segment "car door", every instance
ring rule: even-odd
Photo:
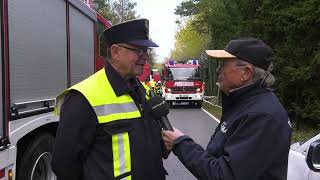
[[[320,137],[319,139],[315,141],[312,143],[311,144],[309,148],[308,153],[306,157],[306,163],[307,163],[310,170],[310,171],[309,175],[308,180],[319,180],[320,178]]]
[[[320,180],[320,172],[315,172],[311,170],[308,166],[306,162],[306,157],[308,153],[308,150],[311,144],[319,139],[320,139],[320,134],[318,134],[318,135],[302,143],[296,143],[292,145],[291,146],[289,154],[288,163],[288,169],[287,180]]]
[[[320,172],[316,172],[310,171],[310,173],[308,179],[309,180],[319,180],[320,178]]]

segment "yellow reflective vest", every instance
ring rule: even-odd
[[[83,94],[86,98],[92,107],[95,113],[100,124],[113,122],[117,121],[134,119],[136,118],[140,118],[141,116],[140,112],[131,96],[128,94],[117,97],[112,88],[105,73],[105,69],[102,69],[96,73],[83,81],[73,86],[62,93],[57,97],[55,110],[56,114],[60,114],[61,105],[63,104],[65,96],[71,90],[76,90]],[[130,145],[130,141],[128,132],[121,132],[123,133],[113,134],[112,137],[113,167],[114,171],[114,178],[121,176],[122,178],[124,174],[130,174],[126,178],[127,180],[131,180],[131,162]],[[146,92],[148,92],[148,87],[144,85]],[[148,93],[147,93],[146,98],[149,99]]]

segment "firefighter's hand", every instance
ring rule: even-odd
[[[181,136],[185,135],[179,130],[175,128],[174,127],[174,131],[170,131],[164,130],[162,132],[162,138],[164,142],[166,149],[170,151],[172,150],[174,143],[175,140]]]

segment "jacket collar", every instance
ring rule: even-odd
[[[261,93],[268,91],[268,90],[262,87],[261,84],[261,80],[259,80],[247,86],[236,89],[235,89],[232,91],[227,95],[223,93],[222,96],[222,106],[223,108],[227,108],[232,106],[244,100]]]
[[[105,60],[105,72],[112,87],[116,95],[119,96],[126,94],[128,94],[131,90],[128,85],[128,84],[120,75],[111,65],[108,61],[109,60]],[[131,84],[131,87],[139,86],[140,83],[138,82],[137,78],[133,78],[129,79],[129,84]]]

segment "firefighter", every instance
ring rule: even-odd
[[[149,86],[150,84],[149,88],[153,90],[155,93],[156,91],[156,84],[152,78],[150,82],[149,80]]]
[[[143,72],[144,65],[149,58],[149,47],[159,47],[149,39],[147,19],[137,19],[113,26],[105,31],[104,34],[108,49],[108,56],[103,69],[81,82],[73,86],[65,91],[57,97],[56,109],[56,113],[60,114],[60,120],[53,152],[52,163],[53,170],[57,176],[58,180],[108,180],[115,179],[138,180],[164,180],[166,172],[163,166],[162,157],[162,150],[161,131],[157,121],[151,116],[151,109],[147,104],[149,97],[146,86],[145,88],[136,77]]]
[[[157,95],[162,96],[162,86],[161,81],[158,81],[155,86],[155,91]]]
[[[150,80],[149,76],[143,84],[145,85],[150,89],[154,91],[155,91],[155,83],[152,78],[151,80]]]
[[[151,88],[154,89],[155,89],[156,83],[153,79],[151,79],[150,84]]]
[[[144,80],[146,81],[142,83],[145,85],[150,89],[152,89],[151,86],[150,82],[150,78],[148,77]]]

